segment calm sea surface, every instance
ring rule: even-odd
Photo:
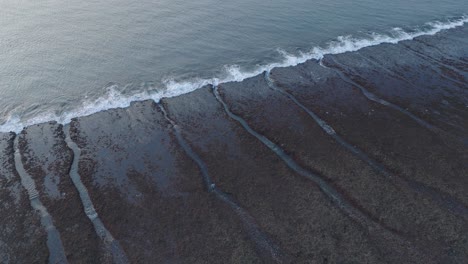
[[[53,119],[64,121],[68,118],[115,106],[121,106],[130,100],[147,98],[162,91],[169,95],[184,93],[205,83],[233,79],[240,79],[256,71],[263,66],[283,61],[285,53],[296,56],[309,51],[314,47],[325,47],[340,36],[352,35],[356,39],[366,40],[374,38],[376,32],[392,38],[396,27],[409,33],[430,29],[428,22],[438,21],[446,23],[466,18],[468,11],[468,0],[395,0],[391,1],[371,0],[268,0],[258,1],[236,0],[227,1],[215,0],[184,1],[180,0],[142,0],[138,1],[106,0],[93,1],[57,0],[0,0],[0,124],[1,130],[15,130],[17,126]]]

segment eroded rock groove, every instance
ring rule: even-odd
[[[376,95],[372,93],[365,88],[361,85],[352,80],[348,77],[339,69],[325,65],[327,68],[334,69],[343,81],[354,86],[358,88],[361,92],[367,99],[382,105],[398,111],[412,119],[420,125],[433,132],[437,133],[439,129],[420,118],[410,112],[395,104],[380,98]],[[337,65],[341,65],[339,63],[334,60]]]
[[[158,105],[164,116],[171,125],[175,134],[177,141],[187,154],[198,166],[202,174],[206,190],[214,194],[216,198],[227,204],[237,214],[244,224],[249,235],[255,243],[258,250],[263,257],[277,263],[282,263],[285,261],[286,257],[280,248],[269,238],[263,233],[255,222],[255,219],[250,214],[234,201],[225,193],[218,188],[209,175],[207,167],[201,158],[193,150],[185,140],[178,125],[170,118],[163,104],[159,103]]]
[[[412,41],[415,41],[424,45],[428,47],[432,48],[437,51],[437,52],[443,56],[447,56],[447,54],[442,50],[438,47],[435,45],[431,44],[426,41],[422,40],[418,38],[416,38]],[[451,60],[459,63],[464,65],[468,65],[468,61],[463,59],[464,58],[458,58],[453,56],[449,56]]]
[[[41,218],[41,223],[47,233],[47,245],[49,252],[49,264],[68,263],[65,255],[65,251],[58,231],[54,225],[53,220],[51,216],[48,212],[46,207],[42,203],[39,198],[39,193],[36,188],[34,181],[30,175],[26,171],[23,166],[19,149],[18,144],[18,136],[14,140],[14,154],[15,166],[17,171],[20,176],[22,185],[26,190],[30,200],[31,205],[34,209],[38,211]]]
[[[298,164],[289,156],[276,144],[264,136],[253,130],[243,118],[231,112],[228,106],[221,97],[217,87],[213,87],[213,93],[217,100],[223,107],[228,116],[238,122],[250,134],[259,140],[285,162],[287,166],[300,175],[311,180],[317,184],[324,194],[328,196],[333,202],[349,216],[365,226],[374,226],[376,223],[369,217],[356,208],[344,198],[342,196],[337,190],[325,181],[322,177],[303,168]],[[329,133],[334,133],[334,130],[329,130]]]
[[[217,100],[222,106],[229,117],[236,121],[250,134],[259,140],[279,157],[291,169],[301,176],[313,181],[330,200],[349,217],[371,232],[384,232],[387,238],[394,241],[407,249],[409,254],[414,255],[419,255],[424,254],[428,257],[427,261],[436,259],[437,256],[425,249],[417,246],[412,239],[408,239],[401,235],[398,230],[396,230],[381,223],[369,214],[346,199],[336,188],[331,185],[321,176],[304,168],[294,161],[283,149],[266,137],[253,130],[243,118],[231,112],[226,102],[222,99],[217,86],[213,86],[212,89],[213,94]],[[329,133],[333,133],[331,129]]]
[[[468,216],[468,207],[457,199],[447,194],[425,185],[419,182],[410,180],[399,176],[391,172],[378,162],[374,160],[361,150],[349,143],[339,135],[336,132],[328,123],[323,120],[315,113],[298,101],[292,94],[277,86],[271,77],[270,72],[265,72],[264,75],[266,82],[271,89],[280,93],[288,98],[303,110],[330,136],[338,143],[357,157],[366,163],[379,173],[396,185],[404,185],[417,192],[423,193],[439,204],[444,208],[448,209],[454,213],[464,216]]]
[[[95,209],[86,187],[82,182],[78,170],[79,161],[81,154],[81,150],[71,138],[69,128],[65,129],[66,139],[67,146],[73,151],[73,159],[69,174],[72,181],[79,194],[85,213],[92,223],[97,234],[103,242],[107,251],[112,257],[114,263],[121,264],[129,263],[128,259],[126,255],[118,242],[107,229],[99,217]]]
[[[423,53],[413,48],[408,45],[403,45],[406,49],[413,53],[417,56],[423,59],[431,61],[443,67],[447,68],[451,70],[459,75],[462,75],[466,74],[457,68],[444,62]],[[446,74],[442,73],[443,77],[458,84],[463,85],[467,85],[459,80],[458,80],[451,77]]]

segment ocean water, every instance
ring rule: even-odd
[[[228,81],[238,81],[278,66],[291,66],[313,58],[318,59],[324,54],[351,51],[385,42],[396,42],[422,35],[431,35],[443,30],[468,23],[468,0],[433,0],[389,1],[367,0],[344,1],[340,0],[272,0],[258,1],[236,0],[227,1],[213,0],[185,1],[178,0],[140,1],[133,2],[118,0],[110,1],[0,0],[0,131],[20,131],[23,126],[53,120],[66,124],[72,118],[111,108],[128,106],[132,100],[154,99],[186,93],[209,83],[215,84]]]

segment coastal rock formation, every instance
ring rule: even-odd
[[[79,173],[93,200],[96,210],[112,235],[118,240],[131,263],[161,263],[170,262],[193,263],[200,261],[215,263],[220,259],[236,263],[254,263],[260,261],[254,251],[252,243],[242,229],[241,224],[230,208],[218,200],[204,187],[201,172],[176,141],[170,124],[153,101],[135,102],[128,108],[102,112],[93,116],[76,119],[71,125],[71,137],[82,151],[79,166]]]
[[[39,213],[34,211],[31,205],[27,191],[22,187],[20,177],[15,169],[14,151],[13,144],[15,136],[12,132],[8,134],[0,134],[0,210],[1,214],[0,221],[0,263],[43,263],[47,262],[49,253],[46,244],[46,231],[42,229],[40,217]]]
[[[64,126],[53,122],[26,127],[20,134],[0,134],[0,263],[223,263],[465,263],[468,258],[468,82],[468,27],[463,26],[431,36],[423,36],[396,44],[385,44],[364,48],[358,51],[326,56],[319,61],[311,60],[293,67],[279,68],[242,81],[204,87],[191,93],[159,101],[134,102],[126,109],[112,109],[76,119]]]
[[[19,136],[19,148],[22,158],[23,165],[26,171],[34,181],[39,194],[39,198],[48,211],[51,216],[59,234],[65,251],[65,255],[69,262],[85,262],[89,263],[95,261],[102,263],[108,262],[103,259],[103,254],[99,240],[90,222],[84,213],[78,192],[72,182],[69,173],[73,157],[73,153],[67,146],[65,142],[65,135],[63,130],[63,126],[56,123],[49,123],[47,124],[37,125],[26,128]]]

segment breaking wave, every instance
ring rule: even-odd
[[[278,50],[283,60],[278,62],[262,65],[258,65],[254,70],[248,71],[243,70],[237,65],[225,66],[223,77],[215,77],[206,79],[200,78],[194,79],[187,81],[178,81],[174,79],[169,79],[164,81],[164,88],[154,91],[144,91],[131,95],[125,95],[118,91],[116,84],[107,88],[107,92],[102,96],[94,100],[82,102],[81,106],[72,111],[65,112],[59,115],[52,113],[45,113],[32,118],[25,119],[18,115],[12,114],[8,116],[5,122],[0,125],[0,132],[19,132],[25,127],[36,124],[52,121],[56,121],[62,124],[68,124],[73,118],[87,116],[104,110],[128,107],[134,101],[153,100],[157,102],[164,97],[173,97],[193,91],[207,85],[217,85],[221,83],[232,82],[239,82],[247,78],[253,77],[260,74],[265,71],[269,71],[277,67],[288,67],[297,65],[313,59],[319,60],[328,54],[338,54],[348,52],[356,51],[366,47],[373,46],[385,43],[396,43],[406,40],[411,40],[417,37],[425,35],[434,35],[444,30],[455,28],[463,25],[468,22],[468,16],[463,16],[459,18],[443,22],[438,21],[434,22],[426,23],[422,29],[418,30],[405,30],[401,28],[394,28],[386,33],[372,33],[366,38],[358,38],[351,36],[341,36],[330,42],[325,47],[314,47],[307,52],[301,52],[298,54],[292,54],[282,50]]]

